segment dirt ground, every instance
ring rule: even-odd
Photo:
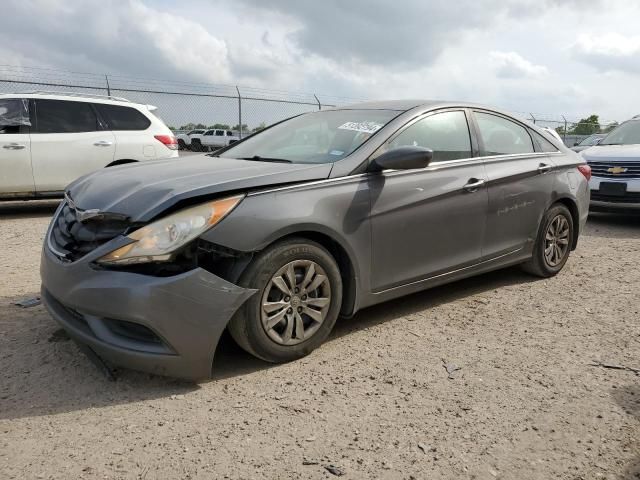
[[[285,479],[332,478],[341,471],[345,478],[434,479],[640,479],[640,377],[632,371],[591,366],[594,360],[640,369],[640,218],[611,216],[594,216],[563,272],[552,280],[536,280],[514,269],[484,275],[362,311],[352,320],[340,320],[329,342],[301,361],[275,367],[249,357],[226,337],[216,356],[215,379],[197,385],[123,370],[115,383],[104,378],[49,317],[42,306],[25,309],[12,305],[14,301],[39,294],[39,251],[54,203],[0,204],[0,478],[127,478],[226,478]],[[449,378],[444,363],[460,367]]]

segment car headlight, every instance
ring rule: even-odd
[[[101,264],[134,264],[169,260],[174,252],[219,222],[234,209],[237,204],[243,199],[245,195],[240,195],[209,202],[185,209],[158,220],[133,232],[127,236],[132,242],[111,252],[96,261]]]

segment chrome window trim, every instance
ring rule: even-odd
[[[534,152],[520,154],[498,155],[482,157],[473,157],[461,159],[437,162],[422,169],[400,170],[384,170],[381,174],[386,176],[389,175],[395,176],[411,174],[415,174],[422,171],[435,171],[447,168],[452,168],[461,165],[472,165],[484,163],[488,161],[492,163],[511,160],[565,155],[561,152]],[[356,174],[290,185],[263,190],[254,191],[247,194],[248,197],[305,187],[340,182],[345,182],[378,173],[367,172]],[[579,162],[574,165],[579,165]]]

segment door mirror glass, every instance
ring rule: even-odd
[[[427,148],[412,146],[404,146],[393,149],[381,154],[370,163],[369,171],[380,171],[388,169],[397,170],[404,170],[424,168],[428,166],[433,157],[433,151]]]

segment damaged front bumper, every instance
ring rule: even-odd
[[[94,260],[113,248],[105,245],[78,261],[70,262],[59,259],[45,244],[41,260],[42,300],[51,315],[76,340],[86,345],[102,358],[115,365],[167,376],[198,380],[210,377],[217,343],[227,324],[237,310],[255,291],[237,286],[201,268],[197,268],[174,276],[159,277],[126,272],[100,269],[93,264]]]

